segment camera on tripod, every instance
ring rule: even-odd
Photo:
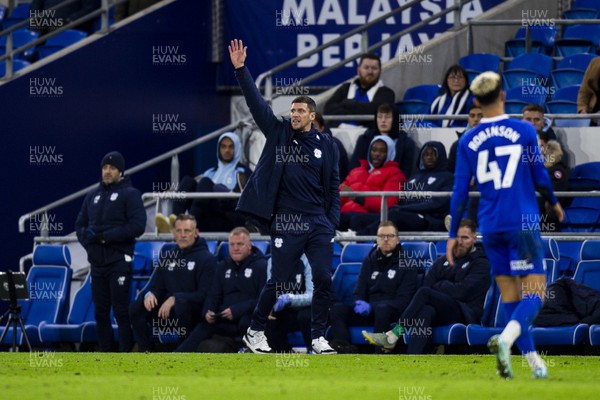
[[[5,272],[0,272],[0,299],[10,301],[9,309],[0,318],[0,323],[7,315],[9,316],[4,330],[0,338],[1,345],[11,325],[12,327],[12,344],[11,351],[17,352],[17,337],[18,331],[17,326],[20,326],[22,334],[30,351],[31,347],[21,316],[21,307],[16,300],[24,300],[29,299],[25,273],[20,272],[16,273],[9,271]]]

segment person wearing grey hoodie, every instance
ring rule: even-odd
[[[242,148],[238,135],[233,132],[225,132],[219,137],[217,147],[217,166],[206,170],[198,179],[188,176],[183,177],[178,186],[178,191],[187,193],[196,192],[205,193],[210,192],[219,193],[238,192],[242,191],[251,173],[247,167],[240,163]],[[180,199],[173,202],[173,213],[168,220],[161,214],[157,214],[156,221],[159,233],[169,233],[176,215],[188,212],[196,217],[198,228],[201,232],[227,232],[237,226],[243,226],[246,218],[235,210],[237,199]]]

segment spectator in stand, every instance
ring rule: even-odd
[[[314,288],[312,280],[312,272],[311,267],[305,254],[303,254],[300,260],[296,262],[295,269],[290,276],[292,281],[280,283],[277,292],[277,300],[270,315],[265,331],[268,341],[272,349],[277,352],[288,352],[292,350],[287,338],[288,333],[300,330],[307,350],[311,349],[311,305],[313,292]],[[267,268],[267,280],[271,278],[272,268],[272,262],[269,258]]]
[[[378,55],[370,53],[366,53],[361,56],[357,70],[358,77],[351,82],[346,82],[340,86],[326,103],[324,109],[324,115],[371,115],[375,114],[378,106],[383,103],[395,104],[395,95],[394,91],[384,85],[383,81],[380,79],[381,71],[381,62]],[[365,121],[355,123],[366,126],[374,125]]]
[[[569,185],[568,181],[570,174],[570,168],[562,162],[563,152],[560,143],[555,140],[550,140],[542,133],[538,133],[538,140],[544,160],[544,164],[550,177],[554,192],[569,191]],[[542,198],[538,198],[538,202],[542,216],[540,230],[547,232],[559,231],[559,222],[551,208],[549,203]],[[563,207],[567,207],[573,198],[560,197],[559,201]]]
[[[418,289],[400,317],[398,325],[385,333],[380,333],[376,328],[375,333],[362,332],[369,343],[389,351],[394,349],[400,337],[404,334],[408,334],[408,354],[424,354],[432,344],[432,327],[441,326],[457,323],[469,324],[479,322],[482,316],[485,297],[491,282],[489,262],[483,250],[475,246],[476,238],[476,225],[470,220],[462,219],[457,237],[458,245],[452,250],[456,265],[450,265],[446,256],[438,257],[426,275],[422,287]]]
[[[338,145],[339,157],[339,169],[340,181],[344,180],[348,174],[349,170],[349,160],[347,152],[343,144],[338,138],[334,137],[331,131],[328,126],[327,126],[323,117],[320,113],[316,112],[315,115],[315,119],[313,122],[317,130],[322,133],[326,133],[330,135],[335,143]]]
[[[560,142],[556,134],[552,128],[550,119],[545,117],[545,111],[543,107],[537,104],[527,104],[522,110],[523,116],[522,120],[533,124],[538,134],[538,137],[544,137],[545,141],[552,140],[558,141]],[[562,161],[566,165],[568,165],[568,155],[564,152]]]
[[[178,186],[178,191],[189,193],[194,192],[207,193],[225,193],[242,191],[251,173],[249,169],[239,162],[241,155],[241,144],[238,136],[232,132],[226,132],[219,137],[217,148],[218,165],[205,171],[200,177],[198,181],[190,176],[184,176]],[[173,201],[173,212],[168,219],[159,212],[156,216],[156,224],[159,233],[168,233],[172,228],[176,215],[188,212],[196,217],[199,230],[203,232],[216,232],[229,231],[236,226],[244,225],[245,219],[243,215],[235,211],[237,199],[187,199]]]
[[[463,134],[478,125],[483,116],[482,109],[474,103],[470,105],[469,110],[467,123],[467,127],[461,132],[456,132],[458,138],[451,146],[448,158],[448,168],[449,172],[454,173],[456,162],[456,154],[458,145],[458,141]]]
[[[372,139],[376,136],[380,135],[389,136],[395,142],[395,157],[392,159],[397,162],[399,167],[406,177],[411,175],[414,165],[414,155],[416,152],[416,145],[406,132],[400,129],[399,115],[395,106],[389,103],[384,103],[378,106],[375,116],[376,124],[376,128],[370,128],[358,138],[350,163],[350,167],[353,168],[360,166],[359,160],[364,159],[368,156],[368,152]]]
[[[133,331],[138,343],[138,350],[142,352],[151,351],[151,342],[148,333],[148,323],[151,322],[153,327],[158,326],[165,326],[174,328],[183,341],[199,321],[200,315],[198,311],[202,309],[213,278],[217,263],[216,257],[209,251],[205,240],[199,236],[195,218],[188,214],[179,214],[176,219],[174,228],[172,232],[177,245],[176,249],[160,252],[154,280],[145,296],[130,304],[129,310]]]
[[[180,352],[194,352],[200,350],[204,352],[236,352],[242,346],[241,337],[249,327],[252,314],[262,288],[265,283],[267,262],[263,253],[252,244],[248,230],[243,227],[236,227],[229,234],[229,256],[219,263],[202,314],[204,320],[199,323],[189,336],[175,351]]]
[[[349,326],[374,326],[376,332],[387,331],[391,323],[397,320],[409,303],[417,287],[417,279],[418,269],[406,260],[407,254],[402,251],[398,235],[398,231],[392,222],[384,221],[379,224],[377,231],[377,244],[363,260],[360,271],[353,294],[353,304],[349,305],[341,303],[334,304],[330,311],[330,316],[333,338],[332,345],[336,346],[339,353],[352,353],[357,351],[350,343]]]
[[[443,79],[440,94],[433,102],[430,108],[430,114],[456,115],[467,114],[472,101],[467,72],[461,65],[455,64],[450,67],[446,72]],[[466,121],[447,119],[445,120],[431,122],[435,125],[443,127],[462,127],[466,126]]]
[[[347,178],[340,186],[340,191],[401,191],[406,181],[406,177],[398,167],[397,161],[393,161],[395,154],[395,146],[393,140],[388,136],[380,135],[373,138],[369,147],[367,160],[360,160],[360,166],[351,170]],[[352,219],[359,214],[371,213],[373,221],[378,221],[381,208],[381,196],[367,197],[356,197],[340,197],[341,211],[340,229],[345,230],[353,226]],[[386,200],[388,208],[398,203],[398,197],[388,197]]]
[[[578,113],[598,113],[600,110],[600,58],[595,58],[590,63],[586,69],[578,95],[577,102],[577,109]],[[597,120],[593,118],[592,123],[593,127],[597,125]]]
[[[400,232],[413,231],[444,231],[444,217],[449,211],[450,197],[430,197],[427,192],[451,191],[453,183],[453,174],[447,171],[447,158],[444,145],[440,142],[430,141],[423,145],[419,154],[419,170],[408,179],[403,188],[403,194],[398,204],[389,208],[388,217],[397,227]],[[363,217],[359,215],[352,219],[351,229],[355,230],[360,235],[373,235],[377,232],[378,221],[374,221],[369,215]]]

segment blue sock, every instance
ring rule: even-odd
[[[514,311],[512,318],[518,321],[521,326],[521,334],[515,342],[523,354],[533,351],[535,351],[535,345],[529,329],[542,306],[542,301],[538,294],[532,293],[523,297]]]

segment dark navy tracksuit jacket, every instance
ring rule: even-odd
[[[200,314],[206,298],[210,289],[217,264],[217,259],[208,249],[205,239],[198,237],[192,246],[183,250],[177,247],[166,252],[161,251],[155,279],[149,290],[156,296],[160,305],[170,296],[174,296],[176,301],[183,300],[193,303],[197,309],[197,313]]]
[[[330,136],[319,133],[313,125],[309,132],[293,131],[289,118],[279,119],[259,93],[247,68],[242,66],[235,73],[247,103],[256,123],[266,137],[265,146],[254,171],[239,200],[237,210],[271,222],[271,249],[273,264],[272,277],[264,288],[254,313],[251,328],[255,330],[264,330],[268,315],[276,299],[276,283],[290,281],[291,268],[304,251],[313,271],[314,290],[312,308],[312,338],[324,337],[330,300],[331,276],[331,262],[335,229],[339,222],[340,205],[339,196],[339,153],[335,143]]]

